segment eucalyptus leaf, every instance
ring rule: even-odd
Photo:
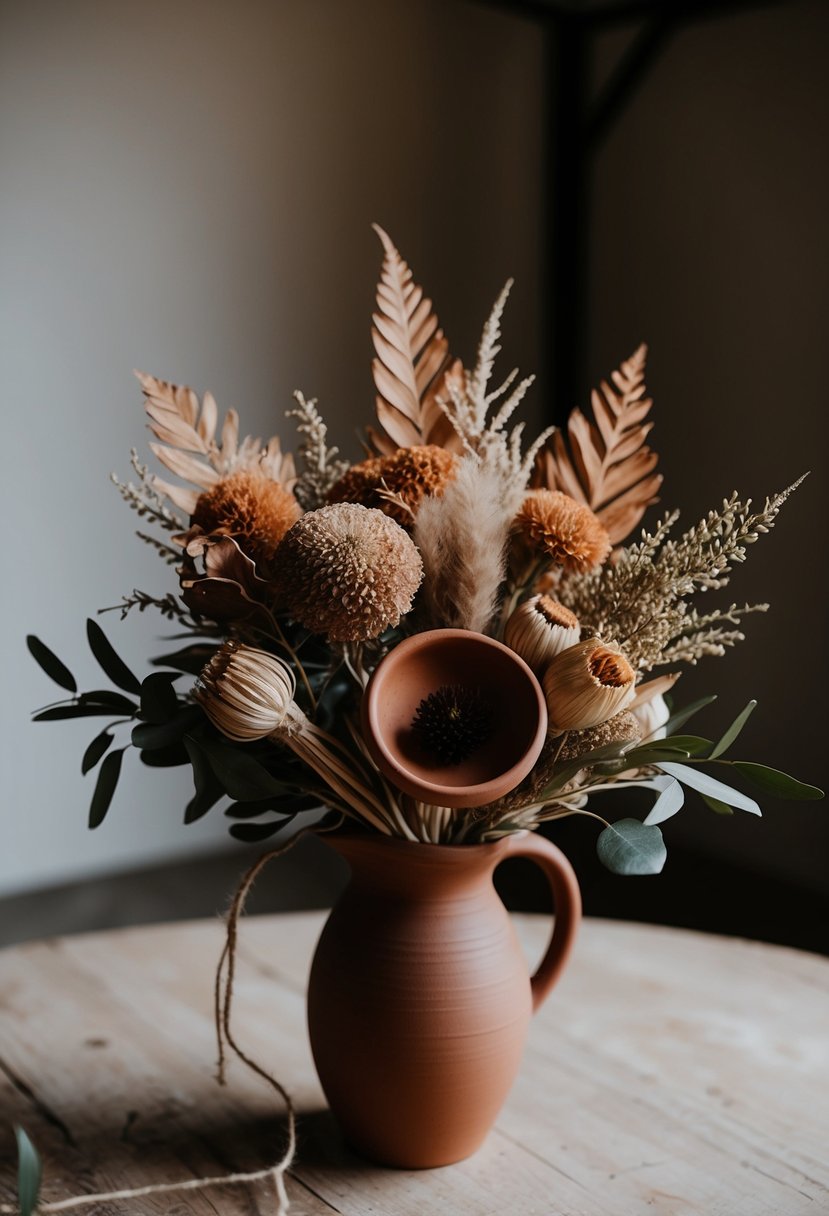
[[[717,799],[731,806],[759,816],[763,814],[757,802],[739,791],[735,790],[698,769],[677,763],[661,762],[660,768],[686,785],[711,798]]]
[[[95,690],[83,693],[77,698],[79,705],[99,706],[118,714],[128,714],[133,717],[139,709],[136,702],[121,693],[110,690]]]
[[[285,795],[249,802],[235,802],[226,808],[224,813],[227,817],[235,819],[251,819],[270,811],[274,812],[289,818],[293,817],[297,814],[320,806],[320,797],[313,795]]]
[[[130,693],[136,694],[140,693],[140,682],[118,655],[97,622],[90,618],[87,622],[87,637],[92,652],[102,669],[115,685]]]
[[[153,666],[164,666],[173,668],[188,674],[198,675],[215,652],[218,644],[214,643],[197,643],[167,655],[157,656],[149,660]]]
[[[720,800],[703,794],[699,795],[705,804],[718,815],[734,815],[734,809]]]
[[[597,853],[600,860],[611,872],[622,875],[643,875],[660,873],[668,856],[660,828],[631,818],[620,820],[604,829],[599,836],[597,843]]]
[[[205,737],[199,744],[205,752],[213,772],[227,794],[236,801],[246,802],[294,791],[295,787],[277,779],[249,752]]]
[[[666,734],[670,735],[672,731],[677,730],[687,722],[699,711],[715,701],[717,698],[716,694],[711,694],[695,701],[682,709],[674,712],[665,724]]]
[[[81,771],[84,776],[94,768],[113,742],[113,736],[108,730],[104,730],[90,742],[82,759]]]
[[[276,819],[276,820],[259,823],[233,823],[229,830],[232,837],[244,843],[258,843],[272,836],[284,826],[287,821],[286,819]]]
[[[744,726],[757,704],[757,700],[751,700],[732,723],[714,747],[710,754],[709,759],[714,759],[724,754],[735,741],[741,732]]]
[[[179,673],[153,672],[141,682],[140,700],[142,717],[148,722],[155,724],[163,724],[169,722],[176,714],[179,707],[179,700],[172,682],[179,678]]]
[[[713,747],[712,741],[704,737],[692,735],[673,735],[660,740],[652,740],[652,746],[665,746],[682,750],[692,756],[701,755]]]
[[[153,768],[181,767],[189,764],[189,758],[181,742],[176,742],[167,746],[153,749],[139,750],[139,758],[142,764],[148,767]]]
[[[33,716],[33,721],[54,721],[95,716],[103,716],[112,717],[114,712],[111,708],[97,704],[89,705],[83,705],[75,703],[49,708],[41,711]]]
[[[107,813],[119,779],[123,755],[125,748],[121,748],[107,754],[101,766],[90,806],[88,825],[90,829],[95,829],[102,823]]]
[[[75,679],[70,671],[54,653],[35,635],[29,634],[26,639],[27,646],[32,656],[44,672],[58,685],[72,693],[77,692],[77,685]]]
[[[192,767],[195,791],[185,810],[184,820],[185,824],[195,822],[210,810],[225,794],[224,788],[216,777],[207,757],[195,739],[186,734],[182,741]]]
[[[137,724],[132,730],[131,741],[135,747],[144,750],[160,749],[182,740],[184,736],[203,716],[198,706],[186,705],[172,720],[157,724],[146,722]]]
[[[732,761],[732,765],[755,786],[762,791],[775,797],[797,800],[818,800],[824,797],[824,791],[817,787],[803,783],[783,772],[758,763],[742,761]]]
[[[20,1216],[33,1216],[37,1208],[42,1178],[42,1162],[39,1154],[23,1128],[15,1125],[18,1154],[18,1203]]]
[[[684,804],[684,791],[680,782],[673,778],[667,777],[664,781],[662,791],[644,821],[645,825],[650,826],[663,822],[678,812]]]

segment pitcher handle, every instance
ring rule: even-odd
[[[553,895],[555,918],[553,931],[546,951],[535,973],[531,978],[533,1012],[537,1011],[550,992],[567,962],[576,937],[582,907],[580,890],[574,870],[565,855],[547,839],[532,831],[508,836],[509,845],[502,857],[525,857],[536,862],[547,878]]]

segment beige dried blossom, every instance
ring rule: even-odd
[[[559,491],[536,490],[527,495],[515,520],[515,529],[518,536],[531,551],[570,572],[590,570],[605,561],[612,549],[608,533],[590,508]]]
[[[643,736],[642,727],[635,712],[625,710],[615,715],[599,725],[582,730],[568,732],[556,757],[557,764],[568,763],[615,743],[637,743]]]
[[[368,507],[378,508],[404,526],[411,524],[423,499],[428,496],[439,496],[456,473],[459,459],[451,452],[432,444],[400,449],[390,455],[370,458],[350,468],[331,489],[328,496],[330,502],[356,502]]]
[[[365,641],[376,637],[409,611],[422,577],[422,563],[416,547],[404,529],[380,511],[349,503],[336,503],[306,514],[288,531],[276,554],[278,594],[290,614],[312,632],[326,634],[331,641]]]
[[[535,595],[518,606],[507,621],[504,634],[504,642],[523,658],[536,674],[540,674],[549,662],[560,652],[576,644],[580,637],[580,627],[577,617],[568,609],[547,595]]]
[[[199,528],[204,534],[230,536],[237,540],[244,552],[256,563],[270,566],[277,547],[285,534],[302,512],[294,496],[280,484],[255,470],[243,469],[221,479],[213,486],[199,495],[191,519],[191,525]]]
[[[237,742],[249,742],[272,736],[283,731],[290,733],[299,730],[306,718],[294,701],[296,682],[292,671],[284,661],[266,652],[228,641],[214,654],[203,670],[194,695],[210,720],[224,735]]]
[[[548,708],[550,733],[556,734],[571,730],[582,730],[599,725],[625,708],[635,696],[635,673],[621,649],[592,637],[562,652],[546,667],[542,681]]]

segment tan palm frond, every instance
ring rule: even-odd
[[[179,477],[199,487],[199,491],[153,477],[154,488],[187,513],[193,514],[200,490],[207,490],[222,478],[241,468],[254,468],[290,489],[296,476],[292,456],[282,453],[279,439],[275,436],[264,446],[259,438],[246,437],[239,442],[239,421],[237,412],[232,408],[225,415],[218,444],[215,435],[218,418],[218,409],[213,395],[206,391],[201,402],[192,388],[171,383],[136,370],[136,376],[142,387],[150,429],[159,442],[150,444],[150,448],[164,466]]]
[[[372,372],[377,391],[376,409],[381,432],[369,428],[370,443],[379,454],[389,454],[399,448],[430,444],[460,452],[463,444],[439,403],[439,398],[447,396],[446,377],[462,377],[462,365],[449,354],[449,344],[432,309],[432,303],[413,280],[411,271],[384,230],[375,224],[374,228],[383,244],[384,258],[377,290],[377,310],[373,315],[372,338],[376,355],[372,362]]]
[[[654,423],[645,421],[653,401],[647,397],[644,378],[647,346],[643,343],[612,375],[613,386],[604,380],[591,396],[593,421],[578,409],[572,411],[568,420],[566,440],[562,430],[556,431],[547,448],[539,455],[535,483],[550,489],[562,491],[591,508],[607,530],[614,545],[623,541],[638,523],[648,506],[656,502],[663,476],[654,472],[659,457],[645,442]]]

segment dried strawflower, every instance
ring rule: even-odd
[[[277,482],[254,470],[244,469],[219,480],[214,486],[199,495],[190,522],[205,533],[231,536],[238,540],[243,551],[255,562],[269,565],[282,538],[302,512],[294,496]]]
[[[277,550],[277,580],[281,600],[291,615],[312,632],[326,634],[332,641],[362,641],[375,638],[387,628],[396,625],[409,610],[422,577],[422,563],[416,547],[404,529],[380,511],[349,503],[336,503],[305,514],[288,532]]]
[[[433,444],[426,444],[401,449],[389,455],[370,458],[354,466],[332,487],[328,497],[330,502],[354,502],[379,509],[404,526],[411,523],[423,499],[428,496],[439,496],[457,471],[458,459],[453,453]]]
[[[599,725],[625,708],[635,696],[635,672],[620,649],[593,637],[561,652],[547,667],[542,680],[548,709],[550,733],[573,730],[581,730]]]
[[[589,570],[605,561],[610,552],[611,544],[608,533],[590,508],[559,491],[536,490],[527,495],[516,517],[515,528],[518,535],[533,552],[569,572]]]
[[[507,620],[504,635],[505,643],[523,658],[536,674],[540,674],[549,661],[562,651],[576,644],[580,637],[580,627],[577,617],[568,609],[547,595],[535,595],[518,606]]]
[[[583,730],[570,731],[556,755],[556,764],[567,763],[615,743],[638,742],[643,736],[642,726],[633,712],[625,710],[617,714],[600,724]]]
[[[467,759],[491,737],[494,727],[493,708],[478,687],[460,684],[442,686],[422,700],[417,707],[412,723],[412,728],[428,752],[442,764],[456,765]]]

